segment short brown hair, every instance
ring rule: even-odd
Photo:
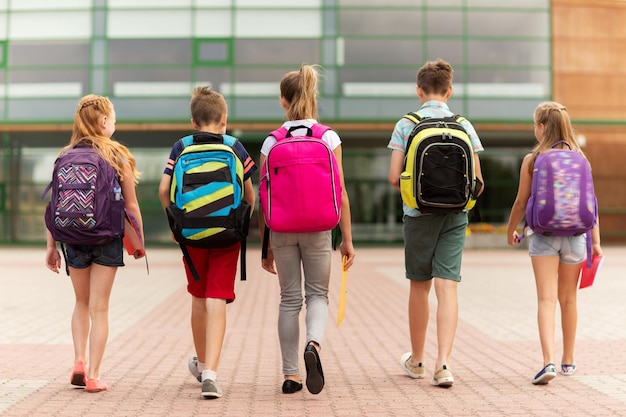
[[[227,105],[223,95],[211,89],[211,86],[198,86],[193,91],[190,106],[191,113],[193,121],[199,126],[205,126],[214,123],[219,123],[224,114],[227,114]]]
[[[445,95],[452,84],[454,70],[450,64],[440,58],[436,59],[438,60],[426,62],[418,71],[416,79],[418,87],[422,89],[427,94],[438,94]]]

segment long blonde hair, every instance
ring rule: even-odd
[[[532,159],[529,168],[532,175],[535,160],[540,153],[550,150],[555,144],[561,141],[566,143],[574,150],[579,152],[584,155],[582,150],[575,138],[574,130],[566,108],[562,104],[552,101],[539,103],[534,112],[534,125],[541,124],[544,126],[542,139],[532,151]]]
[[[104,135],[100,127],[100,120],[102,116],[111,117],[113,110],[113,105],[107,97],[91,94],[83,97],[78,103],[73,126],[72,135],[69,144],[64,147],[60,153],[62,153],[80,143],[88,144],[98,151],[106,161],[108,161],[117,171],[121,181],[123,181],[123,168],[126,161],[130,164],[133,174],[133,182],[136,184],[141,174],[136,170],[136,161],[126,146]]]
[[[288,120],[317,119],[317,90],[318,74],[317,70],[318,66],[305,64],[301,66],[298,71],[292,71],[286,74],[282,79],[280,83],[280,93],[282,98],[287,102],[288,106],[286,112]]]

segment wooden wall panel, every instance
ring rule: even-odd
[[[620,75],[614,75],[582,73],[555,73],[553,84],[553,94],[554,100],[564,104],[573,120],[623,121],[626,114],[626,74]]]
[[[621,52],[626,50],[626,2],[601,0],[591,1],[561,0],[553,0],[553,98],[567,106],[572,119],[597,120],[624,120],[626,116],[626,55]]]
[[[626,164],[623,159],[626,154],[626,53],[626,5],[626,1],[610,0],[552,0],[553,99],[567,106],[571,119],[587,122],[575,126],[577,133],[585,135],[587,144],[584,149],[592,165],[596,192],[601,212],[601,230],[604,241],[626,241]]]

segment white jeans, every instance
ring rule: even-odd
[[[321,345],[328,317],[328,291],[332,259],[331,231],[311,233],[271,233],[271,243],[281,289],[281,300],[279,308],[278,329],[282,358],[284,375],[299,375],[299,315],[302,308],[303,297],[302,290],[302,270],[304,274],[304,299],[306,303],[306,342],[302,349],[302,354],[306,345],[312,340]]]

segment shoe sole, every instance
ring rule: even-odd
[[[217,393],[213,392],[202,392],[202,397],[206,399],[212,399],[221,398],[222,394]]]
[[[307,375],[306,380],[306,385],[309,392],[313,394],[317,394],[322,391],[324,385],[324,381],[322,376],[319,371],[319,363],[317,359],[317,355],[311,351],[305,351],[304,356],[305,363]]]
[[[72,385],[76,387],[83,388],[86,386],[85,379],[85,374],[81,373],[74,373],[71,378],[71,382],[70,380],[71,385]]]
[[[432,380],[431,383],[433,386],[437,386],[447,388],[452,386],[454,382],[454,379],[452,378],[444,378],[438,381],[436,380]]]
[[[556,376],[555,374],[547,373],[545,373],[539,378],[533,381],[534,386],[535,385],[544,385],[548,384],[551,380],[555,378]]]

